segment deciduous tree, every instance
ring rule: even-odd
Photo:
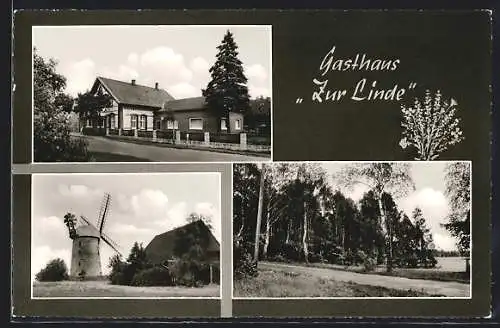
[[[387,216],[382,201],[382,196],[385,191],[397,197],[407,194],[410,190],[414,190],[414,184],[410,174],[410,164],[406,163],[400,163],[380,162],[378,163],[356,163],[345,166],[339,173],[336,178],[340,183],[348,188],[352,188],[357,185],[363,185],[373,191],[379,205],[381,224],[383,233],[387,242],[392,242],[388,237],[387,230]],[[392,271],[392,259],[391,254],[387,254],[387,271]],[[389,249],[393,248],[389,244]]]
[[[445,194],[449,200],[451,210],[448,217],[448,221],[444,226],[457,240],[457,245],[461,253],[466,255],[470,250],[470,212],[471,192],[470,187],[471,168],[469,162],[454,162],[447,165],[445,169],[445,181],[446,187]]]

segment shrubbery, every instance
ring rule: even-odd
[[[45,60],[37,54],[35,48],[33,61],[34,99],[34,160],[40,162],[49,162],[62,161],[66,162],[75,161],[86,161],[90,160],[90,156],[87,150],[87,143],[83,140],[77,139],[73,140],[70,134],[71,130],[70,114],[65,111],[68,107],[67,103],[72,103],[71,98],[63,93],[66,83],[66,78],[56,72],[56,63],[53,59]],[[59,103],[61,98],[68,98],[64,101],[65,105]]]
[[[244,243],[236,242],[233,251],[233,274],[235,279],[239,279],[247,277],[256,277],[258,274],[257,266],[257,262],[253,258],[250,251],[251,243]]]
[[[47,264],[45,268],[38,272],[35,277],[37,281],[60,281],[69,279],[68,269],[63,259],[58,258],[52,260]]]
[[[154,267],[142,270],[136,273],[133,277],[131,283],[132,286],[170,286],[174,285],[173,278],[170,273],[168,269],[162,266],[154,266]]]

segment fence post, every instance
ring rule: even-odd
[[[153,130],[152,133],[152,141],[155,142],[157,141],[157,130]]]
[[[240,148],[243,150],[247,150],[247,134],[245,133],[240,133]]]
[[[210,141],[210,136],[209,132],[204,132],[204,143],[205,145],[209,145]]]
[[[175,143],[180,143],[181,138],[181,134],[179,130],[176,130],[175,133]]]
[[[138,138],[138,130],[136,127],[134,130],[134,137],[137,138]]]
[[[120,128],[118,130],[118,135],[121,136],[122,136],[123,132],[123,130],[124,129]]]
[[[189,142],[189,133],[186,133],[186,144],[190,143]]]

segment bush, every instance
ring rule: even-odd
[[[160,266],[156,266],[151,268],[140,271],[134,275],[130,285],[135,286],[170,286],[174,285],[172,277],[168,269],[164,267]]]
[[[270,260],[268,261],[279,262],[289,262],[284,256],[280,254],[277,254],[273,256],[268,258]]]
[[[68,114],[55,110],[50,111],[36,111],[34,118],[34,155],[35,161],[42,162],[53,162],[62,161],[66,162],[77,161],[87,161],[91,158],[87,150],[87,144],[85,140],[79,138],[74,140],[70,135],[70,126]]]
[[[236,260],[234,264],[234,278],[239,279],[249,277],[254,277],[258,276],[257,262],[253,258],[251,254],[247,252],[242,253]]]
[[[238,134],[217,133],[216,133],[210,133],[210,142],[230,143],[240,144],[240,135]]]
[[[83,135],[96,136],[105,136],[106,134],[106,130],[107,129],[103,128],[87,127],[83,127],[81,132]]]
[[[35,275],[36,280],[41,281],[60,281],[69,279],[68,270],[64,260],[58,258],[52,260],[39,272]]]
[[[206,271],[205,265],[198,262],[185,259],[176,259],[169,264],[168,269],[176,285],[181,285],[191,287],[199,287],[209,283],[209,277],[208,280],[203,272],[205,268]]]
[[[377,265],[377,260],[376,256],[373,256],[368,254],[361,250],[357,251],[357,255],[361,261],[363,267],[363,271],[366,272],[370,272],[374,271]]]

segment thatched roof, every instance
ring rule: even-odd
[[[196,221],[192,222],[185,225],[155,236],[150,243],[146,246],[145,250],[149,260],[155,264],[163,263],[173,258],[174,256],[174,248],[177,236],[182,232],[194,225],[198,225],[199,228],[208,230],[209,239],[207,252],[210,258],[206,260],[218,260],[220,248],[219,243],[205,223],[201,219]]]

